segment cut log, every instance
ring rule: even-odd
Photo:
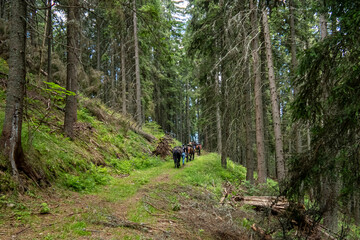
[[[233,199],[238,202],[242,202],[244,204],[251,205],[257,207],[266,208],[270,208],[278,212],[283,211],[287,208],[289,207],[289,203],[286,199],[282,197],[266,196],[247,196],[239,197],[237,196],[233,198]]]
[[[154,142],[157,141],[157,138],[152,135],[149,134],[145,132],[139,128],[130,124],[130,129],[136,133],[142,136],[147,140],[150,142]]]

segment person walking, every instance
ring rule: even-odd
[[[185,164],[185,160],[184,162],[186,155],[186,148],[184,144],[183,147],[182,151],[183,149],[182,154],[182,163],[184,167]]]

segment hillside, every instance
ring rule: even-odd
[[[246,169],[229,161],[228,169],[221,168],[218,154],[208,154],[200,157],[196,156],[195,161],[187,163],[180,169],[174,169],[171,155],[163,159],[152,154],[161,138],[166,136],[155,123],[147,123],[140,131],[130,119],[104,106],[99,100],[80,97],[75,135],[73,141],[63,136],[62,131],[64,114],[63,110],[66,91],[58,85],[45,83],[40,87],[33,82],[30,74],[27,92],[25,118],[23,125],[23,144],[27,159],[34,168],[29,171],[22,171],[21,180],[25,187],[24,191],[19,191],[8,172],[4,171],[7,162],[1,161],[0,232],[1,239],[141,239],[145,238],[162,239],[248,239],[253,233],[250,227],[256,216],[251,209],[237,208],[219,203],[223,195],[223,187],[228,182],[235,186],[244,183]],[[260,194],[257,189],[245,184],[231,194],[240,194],[238,190]],[[5,88],[1,92],[1,109],[5,106]],[[266,187],[269,194],[276,194],[276,188]],[[2,61],[3,72],[7,73],[6,62]],[[1,112],[1,122],[5,114]]]

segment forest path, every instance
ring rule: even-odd
[[[195,157],[195,161],[187,163],[179,169],[175,169],[172,162],[166,162],[160,166],[133,172],[128,176],[119,176],[114,178],[109,185],[102,187],[95,193],[90,194],[70,192],[59,193],[59,189],[50,189],[46,192],[33,194],[28,194],[21,197],[21,206],[16,206],[15,214],[9,216],[5,213],[0,215],[0,239],[140,239],[144,238],[159,239],[169,238],[174,239],[212,239],[211,227],[215,231],[215,227],[207,221],[212,219],[216,221],[225,219],[213,213],[212,207],[219,201],[214,199],[210,192],[201,192],[192,187],[181,184],[181,175],[184,170],[201,161],[206,161],[206,156]],[[47,203],[50,209],[50,214],[39,214],[42,203]],[[210,212],[206,213],[200,206],[208,206]],[[210,228],[205,233],[206,227]],[[207,213],[211,218],[206,217]]]

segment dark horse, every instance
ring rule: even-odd
[[[198,152],[199,157],[201,154],[202,145],[200,144],[196,144],[196,149]]]
[[[182,155],[182,151],[181,147],[175,147],[173,150],[173,158],[175,166],[175,168],[180,168],[180,160]]]
[[[188,145],[187,148],[187,161],[189,161],[194,160],[195,154],[194,148],[190,145]]]

